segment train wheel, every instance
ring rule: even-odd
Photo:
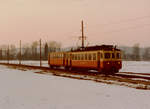
[[[50,68],[53,69],[55,67],[51,65],[50,64]]]
[[[65,70],[69,70],[69,67],[65,66]]]
[[[114,66],[111,71],[112,73],[113,74],[118,73],[118,68],[117,70]]]

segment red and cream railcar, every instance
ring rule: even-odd
[[[105,48],[107,47],[98,47],[101,49],[91,50],[83,50],[79,51],[65,52],[57,52],[49,53],[49,57],[48,62],[51,67],[56,66],[62,66],[66,68],[77,68],[88,69],[92,69],[97,70],[101,72],[111,73],[115,73],[119,71],[122,67],[121,52],[120,50],[112,47],[108,49]]]
[[[54,67],[64,66],[64,52],[51,52],[53,53],[49,53],[48,58],[48,63],[51,67],[56,66]]]

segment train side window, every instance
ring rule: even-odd
[[[74,60],[76,60],[76,54],[74,54]]]
[[[78,54],[78,60],[80,60],[80,54]]]
[[[87,54],[85,54],[85,60],[87,60]]]
[[[81,60],[84,60],[84,55],[83,54],[79,55],[81,56]]]
[[[57,55],[56,53],[56,57],[57,59]]]
[[[72,54],[72,60],[74,60],[74,54]]]
[[[110,53],[105,53],[105,55],[104,55],[106,59],[109,59],[110,57]]]
[[[121,54],[119,53],[116,54],[117,59],[120,59],[121,58]]]
[[[85,60],[85,56],[86,55],[82,54],[83,58],[83,60]]]
[[[91,54],[88,54],[88,60],[91,60],[92,58]]]
[[[81,54],[79,54],[79,60],[81,60]]]
[[[93,53],[93,60],[96,60],[96,53]]]
[[[112,58],[115,58],[115,54],[113,52],[112,54]]]

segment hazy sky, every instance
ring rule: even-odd
[[[81,29],[80,24],[83,18],[85,25],[85,35],[88,37],[87,42],[90,44],[104,44],[127,45],[132,46],[136,43],[140,43],[141,46],[150,46],[150,0],[0,0],[0,44],[18,44],[20,39],[24,43],[40,39],[41,37],[43,42],[47,40],[54,40],[62,43],[63,46],[81,45],[77,37],[81,35]]]

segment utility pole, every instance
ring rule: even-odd
[[[41,49],[41,38],[40,40],[40,68],[42,65],[42,60]]]
[[[84,48],[84,28],[83,19],[81,23],[82,29],[82,48]]]
[[[21,52],[21,39],[20,41],[20,51],[19,60],[19,64],[21,64],[22,57]]]
[[[82,34],[79,38],[80,40],[81,38],[82,44],[81,48],[84,49],[84,41],[86,37],[84,35],[84,24],[82,19],[81,24],[81,30]]]

